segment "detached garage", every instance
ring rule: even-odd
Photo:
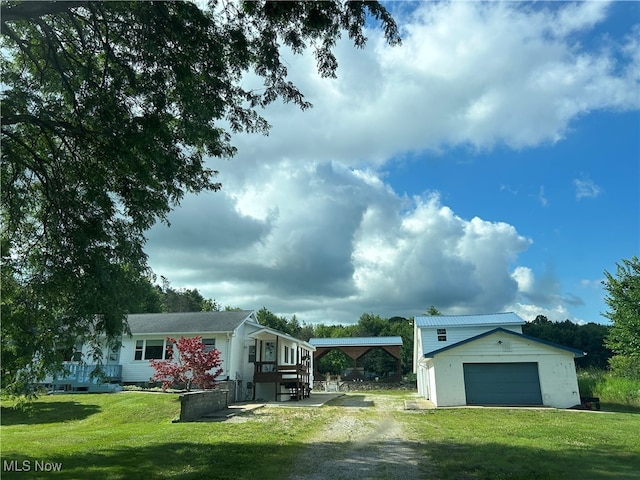
[[[559,408],[567,408],[580,404],[580,400],[574,358],[584,356],[583,352],[499,327],[435,350],[425,352],[418,361],[417,371],[420,393],[438,406],[481,405],[542,405]]]

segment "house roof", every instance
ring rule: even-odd
[[[499,327],[494,329],[447,346],[439,349],[424,353],[424,358],[431,358],[436,355],[446,351],[480,339],[496,333],[503,333],[517,337],[517,338],[532,341],[544,345],[573,353],[575,357],[581,357],[586,356],[585,352],[548,341],[527,335],[515,332]]]
[[[187,312],[177,313],[132,314],[127,316],[128,323],[132,334],[174,334],[197,333],[221,333],[232,332],[248,318],[254,311],[248,310],[240,311]]]
[[[310,351],[315,351],[315,347],[309,343],[272,328],[265,326],[263,326],[253,322],[248,322],[250,326],[257,328],[257,330],[247,335],[252,338],[260,338],[264,334],[275,335],[279,337],[284,338],[295,343],[305,345]]]
[[[523,319],[513,312],[505,312],[501,313],[484,314],[466,315],[449,315],[427,316],[415,316],[415,325],[420,328],[431,327],[448,327],[469,326],[498,325],[522,325],[526,323]]]
[[[351,346],[389,346],[402,345],[403,343],[401,336],[387,336],[385,337],[355,337],[333,338],[311,338],[308,342],[315,347],[328,347]]]

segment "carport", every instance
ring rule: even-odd
[[[316,348],[314,355],[314,378],[320,378],[319,374],[317,370],[318,360],[328,353],[333,350],[340,350],[353,360],[353,366],[354,370],[358,368],[357,360],[373,349],[382,349],[397,360],[397,367],[396,376],[401,377],[402,373],[401,356],[402,338],[399,336],[390,336],[386,337],[354,337],[332,338],[311,338],[308,342]]]

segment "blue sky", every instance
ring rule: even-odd
[[[262,112],[272,125],[270,136],[236,135],[237,156],[231,160],[210,159],[211,166],[221,172],[222,192],[187,197],[170,216],[172,227],[158,226],[149,231],[148,257],[155,274],[167,276],[176,287],[194,288],[226,305],[255,309],[265,306],[273,312],[313,323],[354,323],[364,311],[386,316],[423,314],[430,304],[447,314],[514,311],[529,320],[541,313],[553,320],[604,322],[603,270],[615,272],[615,263],[638,254],[640,234],[640,2],[604,2],[390,2],[403,34],[402,47],[387,47],[377,30],[370,30],[367,48],[357,51],[346,40],[337,43],[338,79],[322,79],[317,75],[312,54],[286,57],[290,74],[315,107],[302,113],[290,105],[273,104]],[[259,81],[247,74],[245,86]]]

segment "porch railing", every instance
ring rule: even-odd
[[[57,376],[52,383],[74,382],[78,384],[87,384],[91,383],[95,384],[105,382],[119,382],[122,378],[122,365],[102,365],[102,375],[97,375],[99,370],[97,365],[73,364],[66,364],[65,367],[66,372]],[[92,376],[95,371],[96,375]]]
[[[309,368],[303,364],[294,364],[288,365],[278,364],[274,361],[266,361],[262,362],[255,362],[254,367],[254,382],[280,382],[292,376],[305,376],[309,374]]]

